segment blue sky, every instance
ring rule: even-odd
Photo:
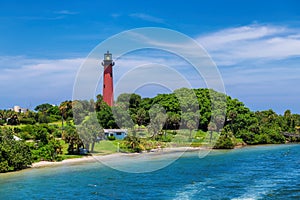
[[[45,102],[58,104],[62,101],[72,98],[73,86],[77,72],[87,56],[99,43],[116,34],[130,29],[144,27],[159,27],[168,28],[183,33],[194,39],[205,48],[218,67],[222,76],[227,94],[242,101],[253,110],[265,110],[271,108],[279,113],[283,113],[285,109],[291,109],[295,113],[300,113],[300,6],[297,0],[273,1],[240,1],[236,0],[220,1],[163,1],[159,0],[145,1],[73,1],[69,0],[21,1],[0,1],[0,65],[1,95],[0,108],[4,109],[17,105],[33,109],[37,105]],[[133,60],[127,60],[128,64],[133,65],[142,61],[153,60],[157,55],[140,52]],[[170,63],[170,56],[162,54],[159,58]],[[119,66],[123,66],[127,63],[120,60]],[[99,55],[100,63],[103,55]]]

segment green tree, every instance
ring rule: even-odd
[[[214,122],[210,122],[208,125],[208,128],[207,129],[210,133],[210,137],[209,142],[212,143],[212,140],[213,132],[217,130],[217,127],[215,123]]]
[[[100,95],[98,95],[97,98],[97,100],[95,104],[96,111],[98,120],[101,126],[101,127],[106,128],[117,128],[117,124],[115,123],[115,119],[114,119],[111,107],[106,104],[107,103],[103,101],[103,97]]]
[[[189,129],[190,133],[189,139],[191,140],[192,138],[192,130],[196,129],[197,125],[197,122],[194,120],[188,120],[187,123],[187,128]]]
[[[11,171],[20,170],[28,167],[32,162],[30,149],[29,148],[24,141],[16,141],[13,136],[12,130],[11,129],[3,128],[4,129],[0,129],[0,172],[4,172]]]
[[[166,125],[166,129],[178,129],[180,125],[180,119],[181,121],[180,114],[175,113],[171,112],[170,112],[167,113]]]
[[[7,123],[9,125],[19,125],[20,123],[18,117],[18,115],[16,114],[14,114],[10,117],[12,118],[8,118]]]
[[[118,103],[112,107],[112,111],[114,119],[116,123],[119,128],[132,128],[134,125],[130,115],[128,106],[125,105],[127,104],[120,102]]]
[[[126,146],[134,152],[141,152],[142,150],[140,146],[141,141],[139,137],[135,136],[128,136],[124,138]]]
[[[76,127],[73,125],[69,123],[64,127],[63,136],[64,141],[68,144],[68,154],[72,155],[73,154],[78,154],[79,152],[79,148],[83,146],[83,143],[79,135],[76,130]]]
[[[48,103],[43,103],[45,104],[41,104],[35,107],[34,110],[36,111],[45,113],[46,112],[51,108],[54,106]]]
[[[73,118],[72,105],[72,101],[66,101],[62,102],[59,106],[60,114],[62,118],[62,127],[63,125],[64,119],[65,121],[72,118]]]
[[[140,110],[139,108],[135,116],[135,120],[139,126],[144,125],[146,121],[147,117],[147,114],[144,108],[140,108]]]
[[[102,127],[100,125],[97,118],[96,113],[92,112],[94,113],[90,113],[88,117],[79,125],[77,127],[78,133],[80,137],[80,138],[84,144],[85,148],[89,151],[94,152],[94,147],[98,137],[102,134],[102,136],[104,132]],[[90,146],[91,144],[91,148],[90,150]]]
[[[151,134],[151,138],[155,138],[159,133],[162,129],[166,120],[166,116],[165,111],[163,107],[157,104],[154,104],[149,111],[150,121],[150,123],[147,128],[148,128],[148,132]]]
[[[216,131],[218,131],[218,132],[223,128],[225,120],[225,116],[223,115],[216,115],[214,120],[216,127]]]
[[[217,141],[214,147],[214,148],[219,149],[233,149],[235,145],[234,142],[234,137],[232,133],[233,132],[230,132],[222,131],[220,136]]]

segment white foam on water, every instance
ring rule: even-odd
[[[255,200],[260,199],[271,191],[277,185],[269,180],[258,180],[254,182],[253,186],[250,186],[245,193],[238,197],[233,198],[230,200]],[[184,199],[185,200],[193,199],[196,197],[201,199],[201,192],[205,191],[206,189],[209,190],[214,190],[215,187],[210,185],[206,182],[199,182],[195,183],[187,184],[176,192],[174,200],[180,200]]]
[[[241,197],[234,198],[231,200],[256,200],[261,198],[269,192],[273,190],[272,189],[276,184],[271,182],[270,180],[260,180],[255,182],[257,182],[258,183],[248,188],[247,192],[240,196]]]
[[[188,200],[192,198],[198,193],[205,190],[205,185],[207,184],[203,182],[199,182],[197,183],[193,183],[185,185],[180,191],[176,192],[176,196],[175,196],[174,200]]]

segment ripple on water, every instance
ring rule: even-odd
[[[116,199],[211,199],[235,200],[240,199],[298,199],[300,196],[300,169],[299,165],[300,155],[300,145],[280,145],[278,146],[264,146],[227,151],[214,151],[209,155],[204,158],[199,159],[197,152],[186,154],[169,166],[153,172],[137,174],[127,173],[112,169],[100,163],[90,163],[66,166],[28,170],[16,173],[0,175],[0,199]],[[160,158],[155,156],[155,162],[160,163]],[[140,161],[140,166],[146,165],[146,162]]]

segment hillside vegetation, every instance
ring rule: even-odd
[[[290,110],[286,110],[284,115],[279,115],[272,110],[260,111],[251,111],[241,102],[228,96],[209,89],[193,89],[181,88],[169,94],[159,94],[152,98],[143,98],[137,94],[121,94],[117,99],[113,107],[109,107],[103,100],[101,95],[98,95],[96,100],[86,100],[64,101],[58,106],[47,103],[36,106],[34,110],[23,113],[19,113],[9,110],[0,110],[0,172],[12,171],[25,168],[33,162],[44,160],[57,161],[67,158],[77,157],[83,147],[93,153],[111,153],[117,151],[135,152],[148,151],[155,148],[178,146],[208,146],[216,148],[233,148],[238,145],[271,144],[290,142],[298,142],[297,132],[300,126],[300,115],[292,114]],[[103,130],[108,128],[126,128],[129,134],[124,140],[117,141],[112,138],[105,139]],[[282,132],[293,133],[293,137],[284,137]]]

